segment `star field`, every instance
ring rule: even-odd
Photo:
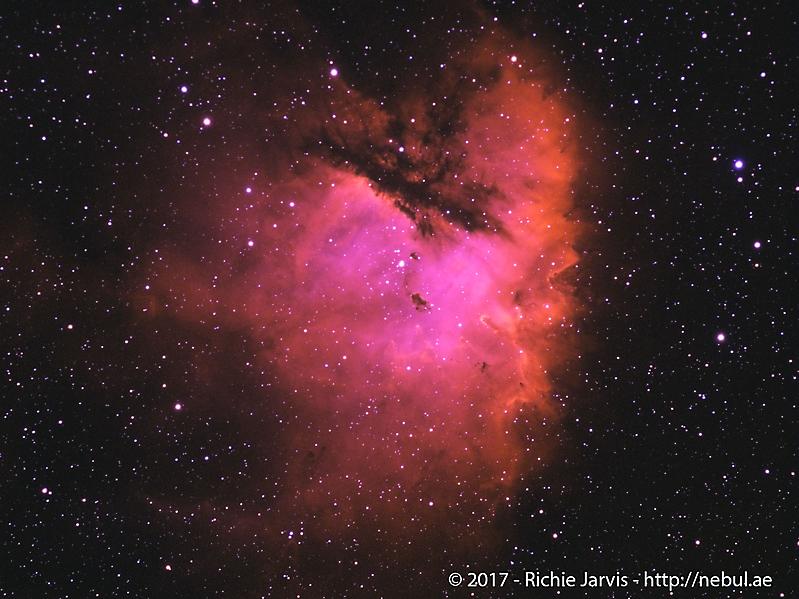
[[[774,577],[774,588],[674,590],[690,597],[794,597],[797,580],[797,209],[799,190],[797,11],[791,4],[552,2],[408,3],[354,2],[254,4],[185,0],[161,3],[11,3],[1,12],[3,141],[2,165],[7,210],[0,226],[0,314],[4,388],[0,419],[0,597],[522,597],[531,590],[452,588],[450,572],[751,572]],[[668,590],[630,587],[572,596],[667,597]]]

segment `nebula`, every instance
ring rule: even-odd
[[[579,164],[575,113],[530,46],[488,34],[437,72],[431,85],[410,85],[393,98],[372,97],[347,81],[346,73],[330,72],[326,93],[309,99],[280,131],[274,160],[246,176],[246,184],[238,180],[198,225],[215,235],[198,235],[190,250],[161,251],[163,262],[147,275],[147,292],[138,296],[136,307],[150,318],[234,331],[255,348],[252,366],[263,374],[263,384],[248,390],[250,410],[274,416],[279,425],[255,432],[255,450],[273,464],[263,513],[238,514],[234,520],[251,535],[265,535],[296,543],[350,536],[393,544],[445,529],[452,544],[470,531],[489,529],[497,505],[516,493],[518,483],[549,452],[541,428],[559,412],[552,398],[552,370],[574,350],[573,319],[578,308],[568,275],[577,265],[578,222],[572,216],[575,178]]]

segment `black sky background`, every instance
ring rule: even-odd
[[[255,541],[239,547],[218,530],[211,532],[142,511],[139,502],[153,490],[194,484],[241,500],[218,479],[250,457],[235,417],[177,424],[148,375],[166,372],[178,388],[192,394],[191,361],[247,351],[233,330],[222,344],[190,329],[184,355],[159,363],[160,350],[129,316],[124,282],[141,261],[141,241],[157,238],[180,246],[211,232],[191,228],[186,201],[204,211],[226,184],[214,179],[208,139],[188,130],[182,139],[200,158],[193,162],[158,146],[159,131],[195,114],[178,103],[174,89],[190,77],[197,97],[247,96],[248,86],[262,90],[297,67],[283,31],[308,38],[313,59],[331,60],[375,98],[403,93],[392,73],[417,73],[422,84],[448,52],[447,30],[477,27],[486,16],[538,45],[584,116],[585,176],[575,194],[588,227],[578,290],[587,305],[579,323],[586,347],[556,375],[566,416],[550,430],[558,446],[553,463],[525,478],[516,506],[501,517],[514,531],[513,546],[474,567],[604,571],[743,571],[775,576],[774,593],[710,591],[690,597],[794,596],[799,535],[796,517],[797,417],[797,205],[799,190],[797,127],[799,16],[791,2],[725,3],[514,2],[444,10],[440,4],[333,2],[313,5],[213,6],[203,5],[13,2],[0,9],[5,215],[0,224],[0,328],[5,377],[0,424],[0,597],[249,597],[265,554]],[[244,104],[213,132],[213,147],[246,170],[266,152],[249,130],[256,106]],[[186,472],[176,481],[170,455],[191,444],[219,453],[216,476]],[[344,596],[411,596],[401,589],[359,588],[357,576],[334,563],[305,564],[329,572]],[[250,383],[245,372],[230,372],[223,385],[240,396]],[[256,21],[277,32],[254,43],[243,24]],[[164,572],[163,560],[194,563],[189,576]],[[443,571],[439,586],[416,596],[468,596],[448,589]],[[278,580],[258,590],[265,596],[282,597]],[[638,597],[635,588],[591,596]],[[216,55],[202,46],[205,38],[220,40]]]

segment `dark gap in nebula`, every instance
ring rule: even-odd
[[[410,151],[405,151],[400,140],[394,145],[379,145],[370,141],[377,132],[369,130],[365,139],[354,138],[340,131],[320,130],[318,143],[327,150],[328,159],[334,164],[349,168],[373,182],[377,190],[394,201],[396,207],[415,223],[423,235],[432,235],[435,231],[434,224],[427,219],[428,211],[432,210],[442,216],[444,220],[471,232],[480,231],[504,234],[505,230],[501,221],[486,212],[490,203],[500,195],[499,187],[472,180],[458,181],[464,170],[463,163],[465,156],[449,150],[453,146],[456,133],[455,121],[445,120],[438,129],[436,120],[422,137],[424,145],[419,151],[419,158],[412,157]],[[397,119],[390,119],[388,129],[400,133],[404,128]]]

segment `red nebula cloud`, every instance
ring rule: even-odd
[[[221,200],[208,227],[222,228],[227,244],[198,243],[193,252],[164,256],[164,269],[148,277],[152,287],[146,307],[160,316],[242,332],[257,349],[256,366],[268,374],[269,385],[251,390],[251,409],[281,415],[281,428],[264,432],[263,452],[273,458],[279,473],[270,484],[267,516],[239,516],[239,525],[297,541],[300,528],[306,541],[346,535],[398,543],[425,530],[458,529],[447,536],[453,539],[470,530],[486,528],[498,503],[515,493],[517,483],[548,451],[540,434],[543,421],[556,415],[549,372],[574,350],[569,330],[577,305],[564,275],[577,264],[576,241],[580,227],[568,216],[573,207],[573,185],[578,162],[574,114],[529,50],[517,45],[512,52],[485,41],[445,68],[433,89],[410,89],[402,96],[380,103],[347,86],[345,72],[331,81],[328,95],[307,108],[284,138],[291,167],[268,166],[246,198],[252,209],[241,210],[241,200]]]

